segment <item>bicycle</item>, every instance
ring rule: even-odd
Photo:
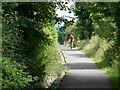
[[[73,46],[73,41],[70,41],[70,47],[72,50]]]

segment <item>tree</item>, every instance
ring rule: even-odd
[[[2,78],[3,82],[3,89],[11,89],[11,88],[15,90],[19,88],[29,87],[29,85],[34,87],[39,81],[41,84],[46,76],[51,77],[55,77],[59,76],[61,71],[63,71],[63,67],[59,59],[60,59],[59,53],[57,49],[57,31],[55,28],[56,15],[55,13],[56,7],[56,3],[50,2],[41,2],[35,3],[37,2],[28,3],[20,2],[12,3],[14,2],[6,3],[8,2],[4,2],[2,3],[3,15],[2,13],[3,19],[2,17],[3,23],[3,30],[2,34],[3,40],[2,42],[3,46],[2,48],[3,52],[3,58],[4,58],[2,62],[3,66],[2,70],[3,70]],[[55,64],[54,65],[54,66],[51,65]],[[7,70],[11,69],[10,70],[10,71]]]
[[[75,4],[75,8],[72,10],[74,11],[76,16],[77,16],[78,20],[77,25],[79,28],[80,29],[76,31],[78,31],[79,34],[80,32],[80,39],[90,39],[92,34],[93,29],[92,24],[92,19],[90,17],[90,11],[89,13],[88,9],[86,9],[85,5],[86,7],[86,3],[76,2]]]

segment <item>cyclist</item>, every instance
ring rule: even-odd
[[[70,38],[70,46],[72,50],[73,47],[74,37],[71,33]]]

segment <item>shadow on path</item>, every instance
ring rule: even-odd
[[[71,69],[98,69],[95,65],[94,63],[67,63],[66,65]]]
[[[78,51],[78,49],[64,49],[66,48],[62,49],[64,51]]]
[[[70,54],[68,55],[80,58],[89,58],[83,54]]]
[[[64,46],[60,46],[67,59],[67,64],[66,64],[70,69],[66,76],[64,76],[64,77],[61,81],[59,86],[57,90],[112,90],[111,84],[110,83],[108,79],[108,75],[99,69],[97,67],[89,58],[85,56],[86,55],[82,53],[82,52],[75,48],[71,49]]]

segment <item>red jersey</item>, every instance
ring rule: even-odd
[[[70,37],[71,42],[72,41],[74,41],[74,36],[72,34]]]

